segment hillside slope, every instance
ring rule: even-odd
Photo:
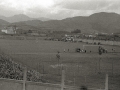
[[[2,29],[8,25],[10,24],[8,22],[1,19],[0,20],[0,29]]]
[[[100,13],[96,13],[89,16],[83,17],[84,16],[80,16],[68,18],[61,20],[52,20],[46,21],[36,20],[32,20],[24,21],[13,23],[11,24],[16,24],[19,28],[26,29],[32,29],[44,31],[44,30],[61,31],[73,31],[75,29],[79,29],[84,33],[102,32],[107,33],[119,33],[120,31],[120,15],[115,13],[111,13],[101,12]]]

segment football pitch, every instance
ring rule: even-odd
[[[65,84],[69,85],[73,85],[78,86],[85,85],[88,87],[93,88],[104,88],[105,80],[105,75],[108,74],[109,76],[109,85],[110,89],[114,88],[114,90],[116,90],[120,89],[119,85],[120,81],[120,64],[119,66],[120,60],[120,53],[108,52],[109,53],[104,53],[101,55],[100,55],[97,53],[79,53],[75,52],[75,49],[78,48],[83,48],[83,45],[87,45],[84,43],[79,43],[56,41],[33,40],[6,40],[2,39],[0,40],[0,44],[1,50],[2,50],[9,55],[17,62],[21,63],[29,68],[32,68],[38,71],[39,72],[44,74],[43,78],[47,80],[51,83],[60,83],[61,78],[60,73],[61,73],[61,69],[64,69],[66,74],[65,75]],[[118,52],[120,51],[120,48],[117,46],[104,46],[108,49],[107,50],[111,51],[113,47]],[[59,50],[60,54],[60,59],[57,58],[56,55]],[[69,48],[69,52],[68,50]],[[65,49],[65,53],[64,51]]]

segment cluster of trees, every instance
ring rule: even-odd
[[[81,30],[80,29],[76,29],[73,31],[70,32],[72,33],[81,33]]]

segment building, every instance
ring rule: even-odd
[[[2,30],[0,31],[7,34],[7,30],[5,29],[4,29]]]
[[[10,26],[9,26],[4,29],[0,31],[6,34],[16,34],[16,27]]]

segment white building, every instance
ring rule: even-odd
[[[0,31],[7,34],[7,30],[5,29],[6,30],[2,30]]]
[[[3,32],[7,34],[16,34],[16,30],[15,27],[8,27],[5,29],[1,30],[1,32]]]

